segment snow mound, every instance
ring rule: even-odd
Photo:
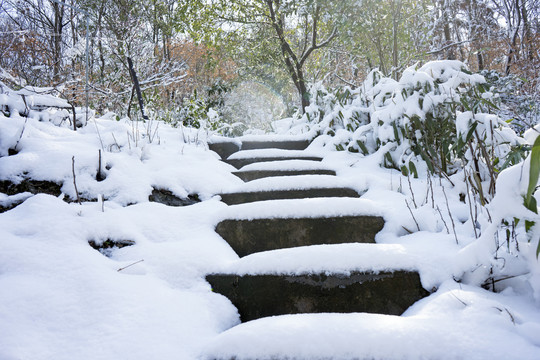
[[[264,318],[239,325],[221,334],[212,341],[201,355],[203,359],[295,359],[299,360],[316,359],[354,359],[399,360],[436,359],[448,360],[467,359],[475,360],[508,359],[521,359],[534,360],[538,359],[540,339],[531,333],[538,330],[538,315],[534,315],[534,320],[526,316],[534,314],[535,310],[509,298],[500,298],[483,290],[449,282],[436,293],[420,301],[401,317],[395,316],[362,313],[342,314],[301,314]],[[489,335],[484,332],[487,326],[492,327]]]

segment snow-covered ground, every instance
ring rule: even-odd
[[[519,243],[519,254],[500,254],[508,280],[497,281],[495,293],[479,287],[491,272],[488,239],[475,238],[469,217],[470,208],[459,201],[459,191],[444,183],[447,201],[438,182],[429,196],[427,178],[411,179],[411,184],[396,171],[381,168],[376,154],[364,157],[328,150],[322,138],[311,144],[310,152],[325,156],[320,166],[337,170],[336,182],[366,193],[359,199],[330,199],[287,200],[227,207],[215,194],[242,190],[243,182],[230,173],[236,169],[224,163],[205,144],[206,133],[172,128],[162,123],[137,124],[104,116],[77,130],[11,114],[10,118],[0,115],[0,180],[16,182],[29,178],[60,183],[64,194],[75,200],[73,163],[78,190],[85,198],[98,200],[80,204],[49,195],[0,195],[0,206],[27,198],[22,204],[0,215],[0,360],[226,359],[285,358],[294,359],[540,359],[540,264],[535,256],[536,243]],[[370,268],[381,270],[392,268],[414,269],[420,273],[423,286],[433,294],[413,305],[402,317],[371,314],[308,314],[273,317],[240,324],[236,308],[223,296],[213,293],[204,275],[223,269],[240,273],[272,272],[305,273],[324,269],[345,272]],[[253,218],[265,216],[317,216],[321,214],[344,215],[360,213],[381,215],[387,220],[374,245],[359,244],[323,245],[255,254],[239,259],[227,243],[214,232],[214,226],[225,217]],[[198,193],[203,202],[184,207],[171,207],[147,201],[153,188],[169,190],[180,197]],[[88,241],[98,242],[132,240],[134,245],[112,250],[109,258],[92,248]],[[273,180],[263,179],[249,183],[248,191],[284,187]],[[324,175],[317,181],[290,179],[290,188],[324,187]],[[100,149],[105,180],[96,181]],[[455,236],[446,210],[448,205],[454,215]],[[7,155],[16,146],[17,155]]]

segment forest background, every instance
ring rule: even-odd
[[[147,113],[151,116],[178,125],[200,127],[201,123],[226,135],[239,135],[252,126],[267,131],[271,120],[302,113],[311,101],[309,86],[317,83],[329,89],[348,86],[354,90],[371,70],[377,67],[381,73],[397,80],[406,67],[437,59],[456,59],[465,63],[471,71],[480,71],[504,93],[506,119],[514,119],[522,131],[538,122],[538,110],[540,70],[540,0],[369,0],[347,1],[313,0],[137,0],[3,0],[0,4],[0,79],[14,89],[29,85],[43,87],[43,91],[56,91],[76,108],[85,105],[86,93],[91,108],[101,115],[111,111],[121,118],[141,119],[135,89],[130,75],[127,58],[132,59],[141,86]]]

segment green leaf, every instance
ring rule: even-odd
[[[535,213],[537,213],[537,202],[535,197],[533,195],[527,203],[526,201],[525,205],[527,208]],[[526,232],[529,232],[531,229],[535,224],[535,222],[526,220],[525,222],[525,226]]]
[[[401,141],[399,135],[398,129],[395,121],[391,123],[393,124],[392,125],[394,133],[395,140],[397,141],[398,145],[401,145]]]
[[[533,194],[539,179],[540,171],[540,136],[538,136],[535,141],[532,150],[531,155],[530,166],[529,179],[529,183],[525,201],[526,201],[526,204],[530,204],[531,198]]]
[[[414,163],[411,160],[409,163],[409,167],[410,171],[414,176],[414,178],[418,178],[418,175],[417,170]]]
[[[361,150],[364,155],[367,155],[369,152],[367,148],[363,142],[359,140],[356,141]]]
[[[417,148],[423,160],[425,161],[428,168],[431,173],[435,173],[434,167],[431,161],[431,160],[424,150],[420,148]]]
[[[403,165],[401,168],[401,171],[403,175],[408,177],[409,175],[409,171],[407,167],[408,166]]]
[[[390,168],[392,168],[398,170],[398,168],[393,159],[390,152],[386,152],[388,153],[385,153],[384,157],[386,161],[385,167]]]

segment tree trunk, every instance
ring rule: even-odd
[[[312,15],[311,34],[311,44],[304,47],[300,55],[295,54],[285,36],[285,20],[283,15],[279,13],[280,5],[280,0],[265,0],[269,12],[268,17],[279,40],[282,55],[288,72],[291,77],[293,82],[299,93],[303,114],[310,103],[310,98],[303,72],[303,67],[305,62],[313,51],[328,45],[336,36],[336,29],[334,28],[331,34],[326,40],[319,44],[317,43],[318,29],[318,24],[321,8],[318,2]],[[305,32],[310,31],[306,27]]]
[[[398,80],[398,71],[397,71],[399,63],[398,64],[399,59],[398,40],[399,26],[401,11],[401,4],[402,6],[401,0],[394,0],[392,2],[393,27],[393,40],[392,57],[393,63],[392,76],[394,80]],[[396,6],[396,1],[398,2]]]
[[[54,15],[53,34],[52,33],[53,56],[53,78],[56,83],[60,81],[60,75],[62,63],[61,44],[62,46],[62,32],[64,24],[63,25],[64,6],[54,2],[52,3]]]
[[[534,58],[534,52],[532,48],[532,37],[531,32],[530,23],[528,19],[528,14],[526,0],[522,0],[521,9],[521,17],[523,21],[522,44],[523,49],[529,61],[533,62]]]
[[[448,46],[452,43],[451,31],[448,17],[447,10],[449,8],[449,4],[443,0],[440,5],[441,5],[441,13],[442,21],[444,24],[443,32],[445,41],[444,46]],[[446,53],[446,59],[451,60],[456,60],[455,52],[453,46],[449,46]]]
[[[305,113],[305,109],[310,105],[310,95],[307,89],[303,72],[300,68],[297,72],[298,78],[297,87],[301,101],[302,111],[302,113]]]
[[[517,40],[521,23],[521,16],[520,5],[519,0],[515,0],[516,10],[516,15],[517,17],[516,22],[514,25],[515,28],[509,48],[507,58],[505,73],[507,75],[511,74],[510,73],[512,62],[515,55]]]
[[[484,70],[484,63],[483,56],[480,50],[477,50],[477,54],[478,68],[479,71]]]

